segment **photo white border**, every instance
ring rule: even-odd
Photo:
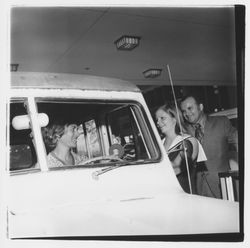
[[[8,52],[10,47],[9,40],[9,13],[11,7],[16,6],[104,6],[111,6],[150,7],[154,6],[159,7],[170,7],[174,6],[183,7],[211,7],[228,6],[237,4],[246,6],[246,24],[245,75],[245,95],[246,99],[245,106],[245,150],[250,146],[250,140],[246,137],[250,137],[249,128],[250,124],[248,115],[249,99],[248,95],[249,91],[249,73],[247,69],[249,66],[249,17],[248,13],[249,7],[247,1],[214,0],[206,1],[199,1],[195,0],[191,1],[185,0],[160,0],[150,1],[146,0],[116,1],[107,1],[95,0],[94,2],[82,0],[73,0],[69,1],[63,0],[42,0],[44,1],[20,0],[11,1],[4,0],[0,5],[0,42],[1,46],[0,55],[0,69],[1,73],[0,94],[0,110],[1,116],[0,121],[0,125],[2,132],[0,132],[0,152],[1,156],[0,177],[0,247],[36,248],[41,247],[56,247],[60,248],[67,247],[86,247],[90,248],[95,247],[109,248],[116,247],[127,247],[146,248],[150,247],[157,248],[165,247],[169,248],[188,247],[197,248],[202,246],[202,248],[213,247],[225,247],[229,248],[242,247],[250,247],[249,238],[250,233],[249,228],[250,215],[249,196],[250,181],[249,177],[250,173],[250,161],[246,151],[245,166],[245,190],[244,223],[245,221],[244,231],[245,235],[244,242],[235,243],[195,242],[144,242],[138,241],[134,242],[126,241],[53,241],[46,240],[42,241],[32,240],[27,241],[23,240],[15,240],[11,241],[7,239],[4,234],[6,229],[1,218],[6,215],[4,214],[6,198],[5,189],[6,185],[4,175],[6,156],[5,138],[6,118],[6,98],[8,94],[9,85],[6,84],[9,82],[9,56]]]

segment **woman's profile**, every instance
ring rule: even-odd
[[[76,165],[86,157],[80,156],[73,151],[77,145],[77,139],[83,131],[82,125],[78,126],[75,124],[64,124],[56,123],[58,124],[53,123],[53,124],[46,127],[42,129],[42,132],[47,152],[48,152],[47,159],[48,165],[50,168],[57,167],[61,167],[65,166]]]

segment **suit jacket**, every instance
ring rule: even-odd
[[[231,124],[228,118],[224,116],[206,116],[205,124],[204,129],[204,136],[202,144],[204,150],[207,157],[207,161],[205,161],[206,166],[208,171],[215,172],[224,172],[230,170],[229,161],[229,144],[233,144],[236,148],[238,144],[238,136],[237,131]],[[195,132],[193,126],[189,125],[187,127],[189,133],[194,136]]]

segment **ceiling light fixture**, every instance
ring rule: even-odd
[[[18,69],[19,64],[11,64],[10,70],[12,71],[10,72],[16,72]]]
[[[131,50],[138,46],[140,41],[140,37],[134,36],[129,36],[125,35],[121,37],[114,42],[118,50]]]
[[[161,73],[162,69],[156,69],[150,68],[152,69],[149,69],[143,72],[145,78],[155,78],[161,75]]]

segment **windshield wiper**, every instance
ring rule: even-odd
[[[120,167],[131,165],[136,165],[136,163],[141,162],[146,163],[150,163],[153,161],[147,160],[141,159],[143,160],[137,160],[135,164],[135,161],[129,161],[121,163],[116,163],[116,164],[106,168],[104,168],[100,170],[93,172],[92,175],[93,179],[97,180],[99,179],[99,175],[103,174],[111,170],[116,169]]]
[[[92,175],[93,179],[97,180],[99,179],[99,175],[103,174],[111,170],[113,170],[123,166],[126,166],[132,164],[131,162],[126,162],[124,163],[116,163],[116,164],[106,168],[104,168],[100,170],[93,172]],[[134,165],[134,162],[133,163]]]

